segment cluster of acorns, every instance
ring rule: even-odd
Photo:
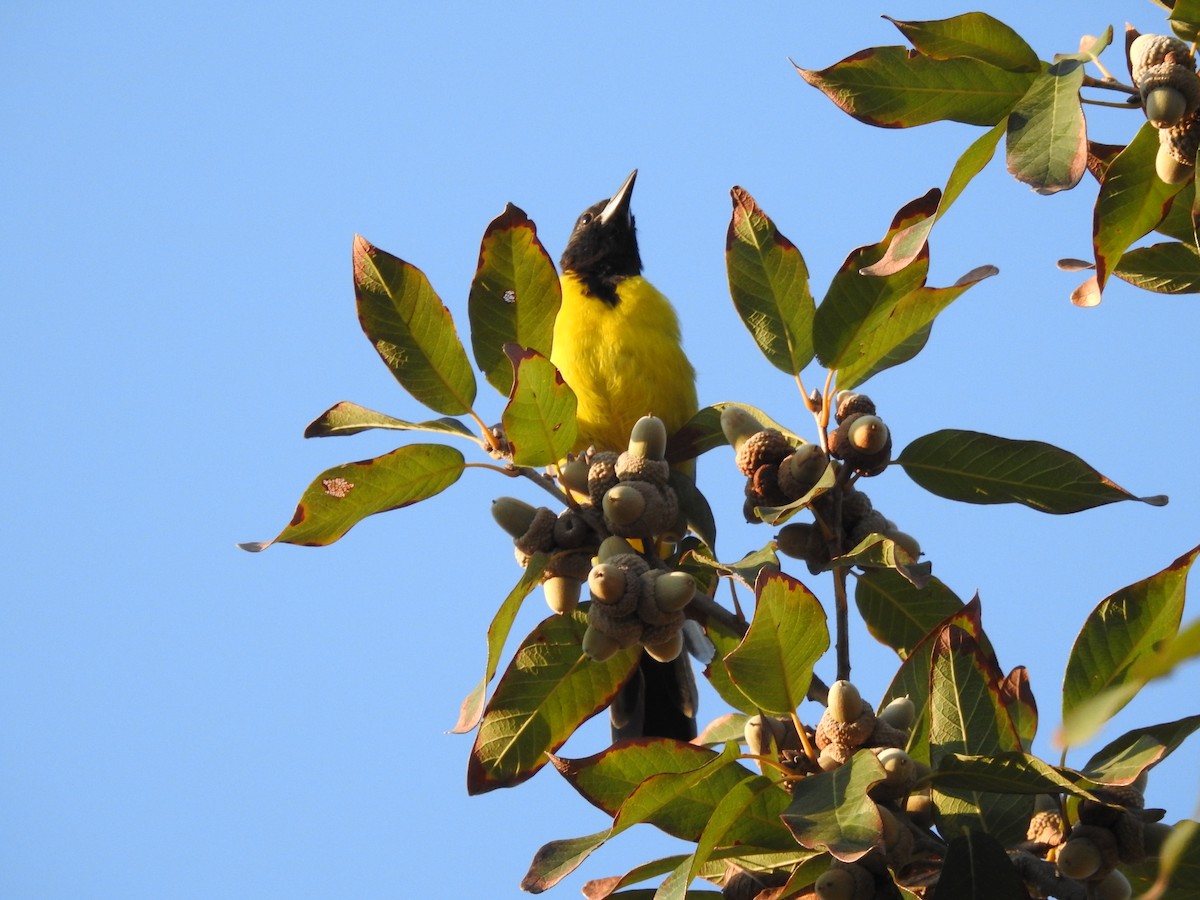
[[[1147,118],[1159,131],[1160,145],[1156,159],[1156,171],[1163,181],[1174,184],[1182,183],[1192,176],[1200,140],[1200,80],[1197,76],[1194,56],[1186,44],[1172,35],[1139,35],[1129,46],[1130,70]]]
[[[774,754],[787,767],[800,774],[833,770],[848,762],[860,749],[876,754],[886,776],[869,790],[869,796],[876,804],[882,824],[880,846],[853,863],[834,861],[813,887],[820,900],[871,900],[892,895],[895,886],[889,870],[898,871],[913,861],[914,849],[922,828],[930,826],[927,795],[912,794],[921,767],[903,750],[916,712],[911,701],[904,697],[895,699],[876,714],[863,699],[854,685],[846,680],[830,684],[827,709],[809,738],[819,751],[816,768],[800,750],[801,743],[791,719],[755,715],[747,721],[745,737],[751,753],[759,756]]]
[[[1049,802],[1033,816],[1028,829],[1026,849],[1055,863],[1063,876],[1089,885],[1089,896],[1109,900],[1128,900],[1132,892],[1129,881],[1118,868],[1118,864],[1136,864],[1158,854],[1171,828],[1159,821],[1165,811],[1158,809],[1144,809],[1144,792],[1145,776],[1144,772],[1133,784],[1101,787],[1091,790],[1098,800],[1082,800],[1078,807],[1078,821],[1065,838],[1060,808],[1056,799],[1046,798]]]
[[[919,544],[874,507],[869,497],[848,480],[842,483],[842,475],[852,473],[867,477],[881,473],[890,462],[892,447],[890,429],[876,413],[875,403],[866,395],[844,392],[837,397],[836,429],[830,433],[828,456],[817,444],[802,444],[796,448],[778,429],[765,428],[745,409],[729,406],[721,412],[721,424],[727,439],[734,448],[739,469],[747,476],[745,514],[748,522],[760,521],[757,508],[785,506],[813,495],[808,503],[826,527],[811,523],[795,523],[785,526],[776,537],[779,551],[806,562],[813,575],[823,571],[832,557],[831,546],[839,546],[848,551],[876,532],[892,540],[914,560],[921,555]],[[830,541],[827,531],[835,520],[840,522],[841,541]],[[834,502],[840,502],[840,516],[834,516]],[[835,479],[825,477],[832,469]],[[825,488],[817,493],[818,484]]]
[[[498,498],[491,507],[496,520],[514,539],[517,560],[524,568],[535,553],[550,557],[542,578],[547,604],[558,615],[575,611],[585,582],[590,590],[589,624],[582,643],[585,653],[594,660],[607,659],[620,649],[643,643],[651,655],[664,662],[676,658],[682,647],[683,610],[695,594],[695,581],[687,574],[654,568],[625,538],[637,539],[652,550],[660,540],[677,540],[685,530],[677,497],[668,482],[669,466],[665,459],[667,435],[663,421],[647,415],[634,424],[626,452],[590,452],[561,466],[559,478],[564,488],[587,499],[560,513],[510,497]]]

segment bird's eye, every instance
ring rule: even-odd
[[[584,212],[580,217],[578,224],[579,226],[583,226],[591,223],[594,218],[593,214],[589,212]]]

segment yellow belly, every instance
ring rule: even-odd
[[[620,302],[613,306],[587,294],[579,280],[569,273],[562,277],[563,303],[555,323],[551,358],[577,396],[579,432],[577,451],[594,444],[598,449],[623,450],[627,446],[629,431],[638,418],[649,413],[663,419],[669,434],[681,428],[697,411],[694,370],[682,349],[678,319],[668,300],[641,276],[624,279],[617,288]]]

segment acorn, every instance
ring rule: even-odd
[[[665,460],[666,448],[668,437],[665,425],[662,419],[649,415],[640,417],[631,429],[628,450],[630,455],[651,460]]]
[[[796,500],[809,492],[824,473],[828,465],[828,460],[824,452],[818,445],[809,443],[801,446],[782,460],[778,465],[777,482],[780,490],[789,501]]]
[[[595,562],[602,562],[611,561],[613,557],[638,554],[624,537],[616,536],[609,536],[601,542],[594,558]]]
[[[847,417],[829,437],[829,451],[832,456],[843,460],[860,475],[869,476],[878,475],[890,463],[892,442],[890,431],[884,422],[876,415],[857,413]]]
[[[542,583],[544,596],[550,609],[557,614],[562,615],[572,612],[576,609],[581,593],[582,583],[579,579],[559,576],[547,579]]]
[[[877,715],[878,719],[902,731],[907,731],[912,725],[915,719],[915,705],[910,698],[906,695],[892,699]]]
[[[573,492],[586,495],[588,491],[588,473],[590,469],[590,463],[582,456],[576,456],[559,466],[558,477],[560,484],[565,488]]]
[[[852,683],[846,680],[838,680],[829,685],[828,698],[828,711],[835,720],[841,723],[850,723],[856,721],[862,713],[865,706],[859,691]]]
[[[908,796],[905,802],[905,812],[913,823],[923,828],[931,828],[935,823],[935,808],[931,796],[927,793],[915,793]]]
[[[662,573],[654,580],[654,594],[656,605],[661,609],[667,611],[675,611],[680,610],[687,606],[695,595],[696,585],[695,581],[690,574],[679,571]]]
[[[672,635],[663,641],[655,643],[645,643],[645,652],[658,662],[665,663],[675,660],[683,650],[684,642],[682,631],[676,630]]]
[[[635,573],[612,563],[600,563],[593,567],[588,577],[588,587],[595,606],[601,605],[610,607],[613,615],[628,615],[636,609],[640,594],[639,573]]]
[[[762,430],[763,426],[755,417],[743,408],[735,406],[728,406],[720,412],[720,422],[722,430],[727,442],[734,450],[736,454],[748,438]]]
[[[1067,841],[1060,847],[1056,859],[1059,871],[1068,877],[1083,881],[1099,881],[1115,868],[1119,860],[1116,839],[1110,830],[1102,827],[1080,823],[1074,826]]]
[[[525,535],[532,524],[537,513],[537,508],[517,498],[509,497],[502,497],[494,500],[491,506],[491,510],[494,520],[511,536],[518,539]]]
[[[869,871],[857,863],[843,863],[836,860],[833,865],[820,876],[814,884],[814,890],[819,900],[872,900],[876,895],[874,878]]]
[[[1092,896],[1097,900],[1130,900],[1132,893],[1132,887],[1127,877],[1118,869],[1114,869],[1101,880],[1095,884]]]
[[[617,483],[603,495],[602,506],[606,522],[619,528],[623,528],[641,519],[645,512],[647,502],[646,493],[629,483]]]
[[[893,529],[888,529],[881,532],[913,560],[918,560],[921,554],[921,549],[918,541],[912,536],[907,533]]]
[[[589,623],[582,640],[582,651],[593,661],[602,662],[612,657],[621,648],[619,643],[614,639]]]

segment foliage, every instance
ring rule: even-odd
[[[721,562],[715,551],[716,518],[699,487],[677,472],[670,481],[693,532],[660,555],[645,552],[647,565],[688,573],[700,588],[688,609],[712,646],[706,677],[737,712],[717,718],[694,744],[660,738],[622,741],[584,760],[553,755],[578,726],[608,705],[639,662],[637,643],[600,658],[586,650],[590,603],[555,611],[520,642],[491,693],[517,611],[541,584],[558,578],[562,553],[535,547],[490,624],[483,678],[464,702],[456,732],[477,732],[467,767],[471,793],[518,785],[549,762],[583,798],[612,816],[613,826],[593,835],[552,842],[537,852],[522,886],[534,892],[550,888],[604,843],[635,824],[648,823],[696,845],[694,851],[591,884],[588,896],[601,897],[645,880],[662,878],[654,897],[685,897],[698,877],[733,890],[740,881],[774,889],[770,897],[812,896],[814,884],[857,878],[860,897],[939,896],[1019,897],[1022,883],[1054,897],[1083,897],[1083,883],[1061,877],[1052,861],[1063,831],[1107,817],[1154,830],[1127,790],[1200,727],[1200,714],[1135,729],[1114,740],[1078,770],[1030,755],[1040,715],[1024,668],[1002,669],[983,628],[978,597],[967,604],[933,576],[918,547],[883,517],[864,535],[846,527],[863,483],[888,467],[859,464],[837,443],[853,418],[837,411],[852,390],[921,353],[937,315],[996,270],[982,265],[945,287],[928,286],[930,230],[1005,141],[1006,166],[1016,179],[1045,194],[1075,188],[1089,170],[1099,183],[1092,232],[1094,270],[1072,299],[1094,306],[1111,275],[1156,292],[1200,291],[1193,182],[1165,183],[1155,172],[1157,128],[1142,123],[1122,148],[1088,142],[1082,108],[1086,91],[1121,93],[1136,111],[1140,92],[1110,76],[1099,60],[1113,34],[1083,38],[1079,50],[1044,62],[1021,36],[983,12],[937,21],[892,21],[912,47],[870,47],[822,70],[796,69],[854,119],[880,127],[912,127],[943,119],[988,128],[963,151],[944,185],[900,207],[881,238],[851,251],[817,302],[803,255],[745,189],[733,188],[726,261],[733,306],[769,362],[798,383],[812,430],[773,422],[752,406],[727,402],[702,409],[670,442],[665,456],[676,464],[741,439],[728,426],[735,419],[780,432],[789,453],[809,442],[820,450],[822,473],[794,497],[750,493],[747,516],[775,526],[807,512],[795,545],[771,541],[734,562]],[[488,426],[477,410],[477,380],[450,314],[420,269],[355,237],[352,272],[362,330],[402,387],[441,418],[415,423],[342,401],[309,425],[306,437],[346,436],[370,429],[419,432],[476,444],[480,462],[443,443],[411,443],[382,456],[327,469],[306,489],[291,520],[272,541],[241,545],[259,551],[274,543],[329,545],[368,515],[416,503],[451,487],[468,466],[532,480],[563,506],[603,529],[568,474],[576,440],[575,397],[549,360],[560,295],[558,276],[530,218],[511,203],[485,230],[468,301],[474,362],[504,401],[500,428]],[[1075,640],[1063,683],[1062,745],[1080,744],[1147,684],[1200,654],[1200,622],[1181,628],[1184,588],[1200,546],[1098,603]],[[1165,504],[1165,496],[1137,497],[1064,448],[946,428],[914,439],[894,455],[895,467],[936,497],[976,504],[1020,503],[1046,513],[1068,514],[1125,501]],[[802,703],[828,695],[812,668],[833,643],[840,678],[849,671],[849,578],[857,609],[874,637],[898,655],[898,670],[877,711],[865,710],[876,738],[842,744],[833,701],[817,722],[801,720]],[[1161,849],[1162,865],[1121,857],[1129,880],[1158,897],[1193,896],[1200,864],[1195,827],[1176,828]],[[812,577],[832,578],[835,607],[830,616],[807,586],[782,568],[778,550],[804,561]],[[721,581],[754,588],[754,617],[723,609],[712,599]],[[1060,830],[1055,841],[1032,834],[1036,796],[1053,797]],[[1189,42],[1200,34],[1200,14],[1181,1],[1168,21]],[[887,748],[902,748],[912,769],[897,781],[885,764]],[[891,726],[893,702],[911,703],[911,721]],[[806,391],[803,377],[816,364],[822,389]],[[1172,240],[1133,248],[1154,230]]]

